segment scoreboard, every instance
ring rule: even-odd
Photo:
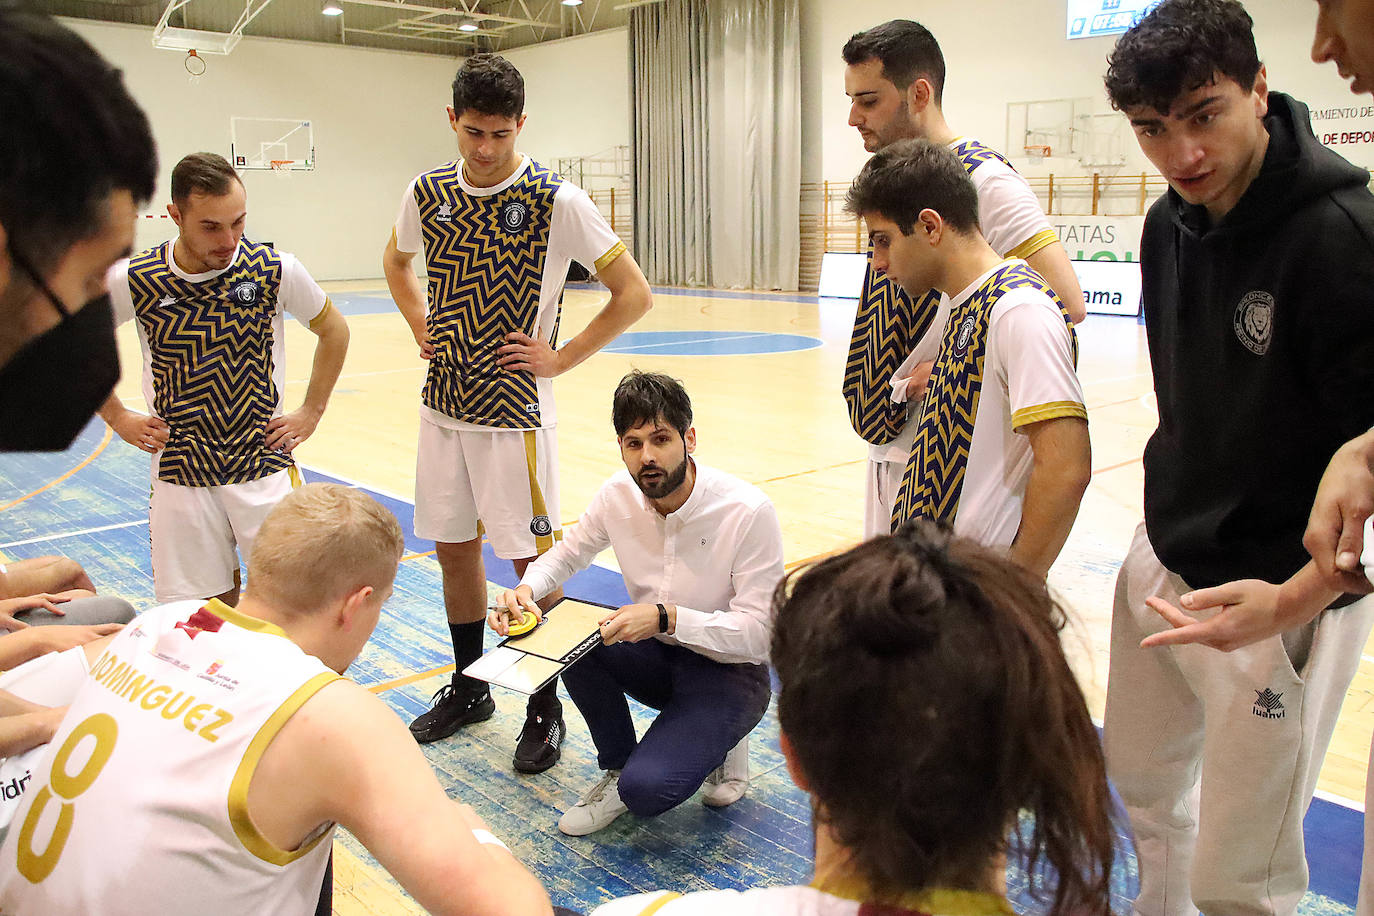
[[[1125,32],[1149,11],[1160,0],[1067,0],[1067,39],[1073,39],[1106,36]]]

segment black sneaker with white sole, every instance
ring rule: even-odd
[[[540,773],[552,767],[559,761],[561,754],[561,743],[567,730],[562,715],[561,702],[547,706],[532,704],[527,710],[527,717],[521,732],[513,758],[513,767],[520,772],[530,774]]]
[[[451,683],[441,688],[432,698],[432,708],[411,722],[409,728],[418,743],[427,743],[446,738],[465,726],[483,721],[492,717],[496,708],[488,690],[482,687],[475,691],[457,688]]]

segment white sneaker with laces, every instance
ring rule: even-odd
[[[749,763],[748,759],[749,741],[747,736],[728,752],[722,765],[715,770],[708,776],[703,785],[703,803],[708,806],[717,807],[727,806],[739,800],[747,791],[749,784]]]
[[[603,829],[628,810],[618,794],[618,781],[621,770],[608,770],[594,786],[584,794],[577,804],[565,812],[558,821],[558,828],[562,833],[572,836],[584,836]]]

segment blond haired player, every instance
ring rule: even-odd
[[[649,310],[652,294],[638,266],[585,192],[515,150],[524,119],[524,80],[514,65],[494,54],[477,54],[465,61],[455,77],[448,116],[462,158],[420,174],[409,186],[382,261],[390,290],[428,364],[422,400],[415,497],[416,537],[435,541],[456,668],[451,682],[435,694],[433,707],[410,725],[417,742],[432,742],[492,716],[496,709],[485,684],[459,673],[482,654],[487,595],[481,542],[485,533],[497,557],[512,561],[517,575],[561,538],[552,378],[580,364]],[[564,727],[555,681],[531,697],[513,761],[516,770],[537,774],[558,762]],[[612,295],[584,329],[556,349],[562,286],[572,260],[595,272]],[[414,274],[412,260],[423,248],[429,295]],[[544,598],[546,606],[561,597],[561,590]]]
[[[468,809],[449,800],[401,721],[376,696],[341,676],[369,638],[392,588],[403,541],[396,519],[363,493],[340,485],[314,484],[293,491],[268,515],[253,546],[248,587],[238,610],[217,602],[177,602],[148,611],[113,639],[70,705],[0,850],[0,907],[7,913],[143,914],[168,911],[239,914],[311,912],[316,904],[335,825],[345,825],[425,909],[441,914],[549,914],[551,908],[542,887]]]

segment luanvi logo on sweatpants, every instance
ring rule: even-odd
[[[1267,719],[1281,719],[1285,717],[1285,708],[1281,701],[1282,693],[1274,693],[1269,687],[1261,691],[1255,691],[1257,695],[1252,711],[1255,716]]]

